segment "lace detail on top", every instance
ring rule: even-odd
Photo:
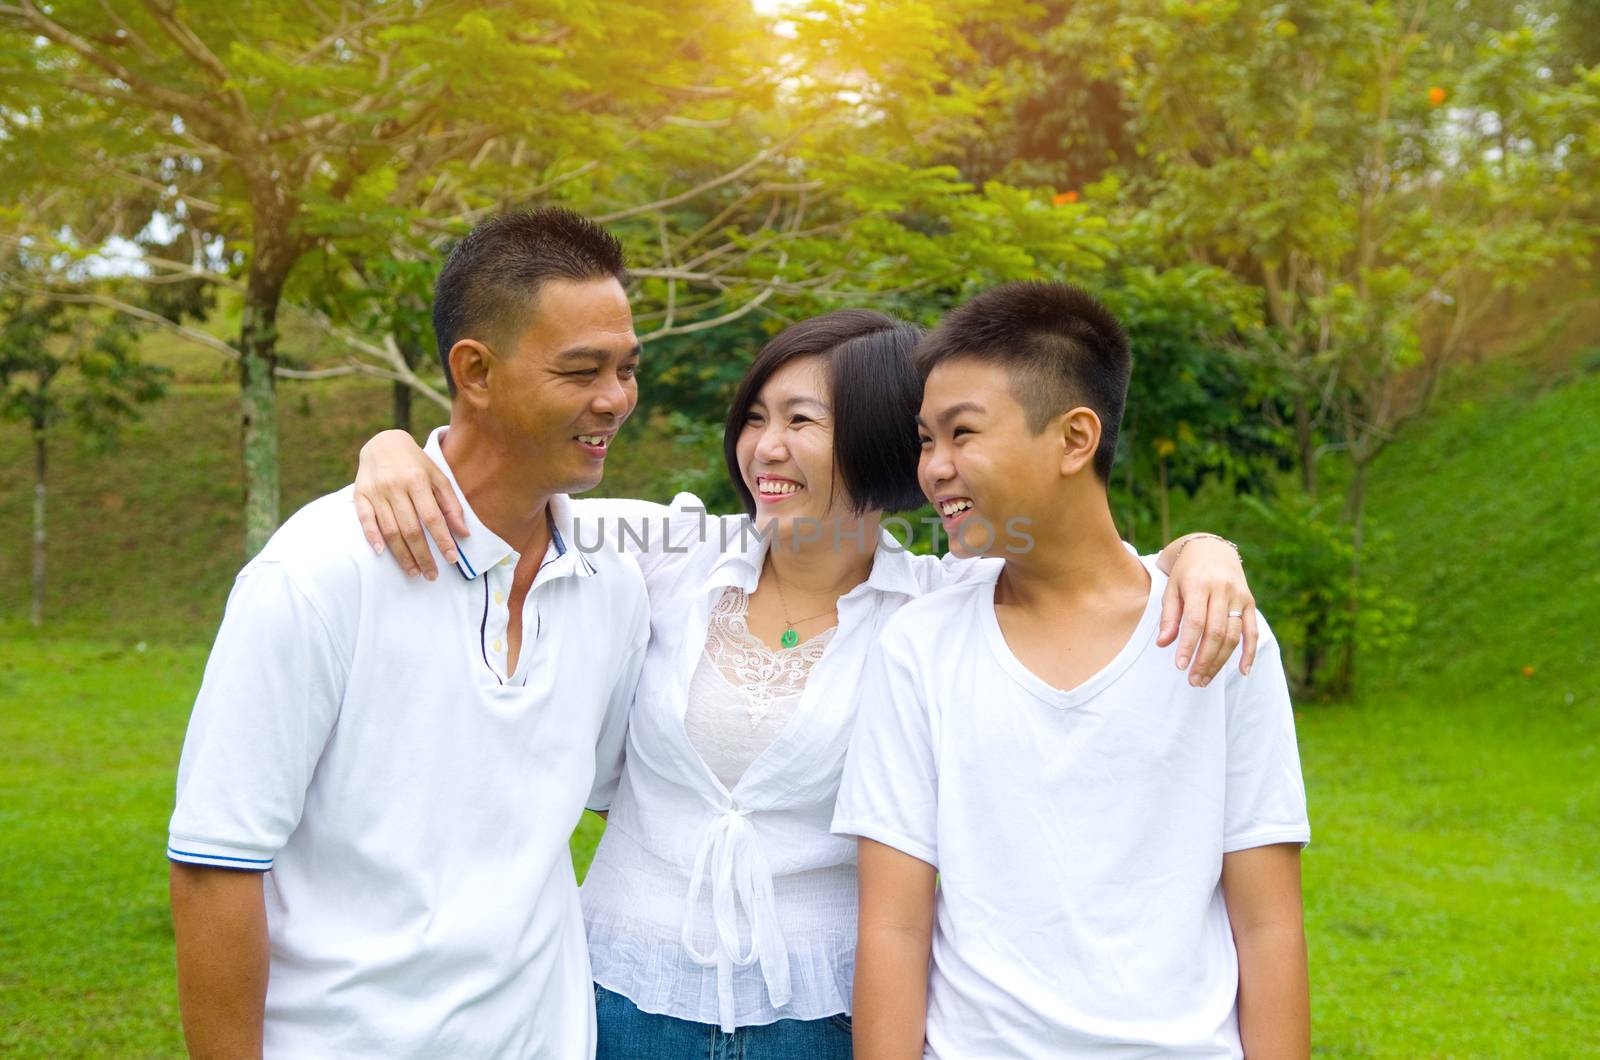
[[[771,711],[775,701],[802,694],[810,669],[822,656],[837,627],[832,627],[791,648],[771,649],[749,630],[747,619],[748,595],[736,587],[728,587],[711,610],[705,653],[726,679],[742,693],[750,726],[756,729]]]

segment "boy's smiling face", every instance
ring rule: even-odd
[[[950,539],[951,551],[959,556],[1002,555],[1010,536],[1008,521],[1018,517],[1033,519],[1060,479],[1062,439],[1050,428],[1036,434],[1030,430],[1026,411],[1017,400],[1008,368],[968,357],[941,363],[927,376],[918,424],[921,446],[918,470],[919,482],[937,512]]]

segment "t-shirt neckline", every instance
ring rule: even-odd
[[[1150,578],[1149,594],[1143,614],[1129,638],[1116,655],[1098,671],[1072,689],[1064,690],[1056,688],[1041,678],[1018,659],[1010,648],[999,625],[994,598],[999,582],[998,576],[989,585],[988,593],[980,595],[980,608],[985,637],[996,659],[1012,679],[1037,698],[1052,706],[1063,709],[1075,706],[1092,699],[1126,672],[1153,641],[1158,623],[1165,577],[1147,568]]]

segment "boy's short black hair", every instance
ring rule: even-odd
[[[439,356],[451,396],[457,390],[449,365],[449,352],[455,343],[467,337],[507,342],[525,328],[541,285],[549,279],[592,280],[610,277],[626,282],[624,251],[618,240],[596,222],[561,207],[545,207],[530,212],[506,214],[480,223],[452,249],[437,280],[433,308],[433,321]]]
[[[1126,333],[1115,317],[1084,290],[1064,283],[1012,282],[979,295],[952,312],[920,345],[915,362],[923,380],[938,365],[964,358],[1003,365],[1011,374],[1013,393],[1027,413],[1029,429],[1037,435],[1051,419],[1075,407],[1088,407],[1101,419],[1102,435],[1093,460],[1095,475],[1108,483],[1131,374],[1131,357]]]
[[[730,479],[748,514],[755,514],[755,501],[743,479],[736,446],[747,414],[768,379],[782,366],[798,359],[817,356],[825,362],[833,421],[833,457],[853,512],[908,510],[925,503],[916,475],[920,444],[915,421],[922,388],[911,357],[923,329],[871,310],[840,310],[798,322],[778,334],[763,347],[739,384],[729,409],[724,438],[725,459]]]

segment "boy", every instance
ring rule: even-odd
[[[1037,283],[1001,286],[952,313],[918,352],[925,383],[919,475],[959,553],[1003,558],[991,579],[935,593],[906,605],[889,625],[865,680],[833,829],[859,837],[860,921],[854,996],[855,1050],[862,1058],[1128,1057],[1153,1055],[1303,1057],[1309,1054],[1308,986],[1300,900],[1299,851],[1309,835],[1291,711],[1275,640],[1263,621],[1257,665],[1197,688],[1155,643],[1164,578],[1128,554],[1113,524],[1105,491],[1131,370],[1127,341],[1115,319],[1080,290]],[[1031,547],[1001,529],[1025,518]]]

